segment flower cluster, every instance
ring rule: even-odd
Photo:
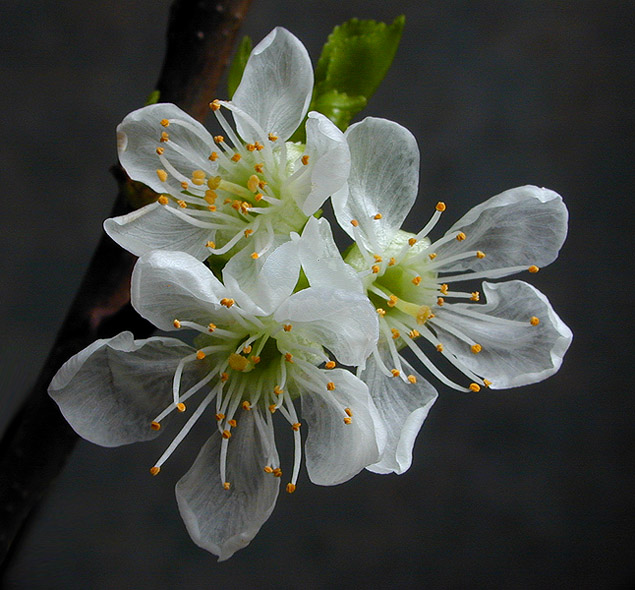
[[[106,220],[104,227],[110,238],[139,257],[132,276],[131,301],[138,313],[163,331],[195,333],[194,346],[169,336],[137,340],[128,332],[96,342],[69,360],[54,378],[48,391],[78,434],[96,444],[114,446],[154,438],[187,415],[150,471],[155,475],[203,414],[216,425],[190,470],[176,485],[177,505],[195,543],[224,559],[249,543],[272,512],[282,479],[289,493],[295,492],[303,456],[310,481],[323,486],[344,482],[365,468],[378,473],[403,473],[411,464],[413,443],[438,393],[415,366],[457,391],[476,392],[484,388],[504,388],[540,381],[558,370],[572,337],[543,294],[522,280],[482,283],[481,291],[459,288],[464,282],[500,278],[523,271],[534,272],[555,259],[566,235],[567,212],[559,194],[532,186],[509,190],[472,209],[441,238],[428,238],[447,206],[439,201],[428,223],[415,235],[400,229],[417,196],[419,156],[416,140],[406,129],[389,120],[368,118],[342,133],[327,117],[308,110],[313,84],[312,64],[303,45],[285,29],[276,28],[253,50],[233,99],[209,104],[224,134],[213,137],[199,123],[173,105],[157,103],[129,114],[118,128],[119,156],[129,176],[160,193],[156,202],[125,216]],[[354,241],[343,257],[334,241],[329,223],[316,212],[330,196],[338,223]],[[294,457],[284,471],[276,450],[274,423],[287,428],[295,442]],[[299,125],[306,125],[306,145],[288,141]],[[222,113],[231,112],[234,127]]]

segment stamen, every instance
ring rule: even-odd
[[[333,361],[329,361],[325,363],[325,369],[332,369],[336,367],[336,363]]]
[[[534,265],[531,265],[527,270],[531,273],[536,273],[540,270],[538,266]]]
[[[160,471],[160,467],[156,466],[152,466],[154,467],[150,468],[150,472],[152,476],[157,476]]]
[[[156,431],[160,430],[161,426],[159,422],[155,421],[151,422],[151,429]]]
[[[292,483],[288,483],[286,487],[286,489],[287,493],[291,494],[292,493],[296,490],[296,485]]]
[[[331,391],[335,390],[335,383],[333,382],[328,382],[326,385],[326,389],[329,391]]]
[[[226,481],[226,482],[223,483],[223,488],[226,490],[230,490],[231,486],[231,483]]]
[[[166,171],[162,169],[157,169],[156,172],[158,177],[161,182],[166,182],[168,175]]]
[[[530,320],[530,324],[533,326],[537,326],[540,322],[540,320],[538,317],[534,316],[532,316]]]
[[[309,155],[303,155],[301,159],[302,164],[306,166],[309,162]]]

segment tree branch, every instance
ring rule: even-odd
[[[78,437],[63,418],[54,402],[47,395],[48,384],[63,363],[96,339],[111,337],[123,330],[132,330],[137,338],[149,336],[155,328],[136,314],[130,305],[130,277],[136,258],[103,236],[37,381],[0,442],[0,563],[4,560],[32,511],[63,467]],[[204,119],[233,46],[235,36],[252,0],[177,0],[172,4],[168,26],[166,55],[157,85],[161,102],[173,102],[199,120]],[[118,165],[112,170],[119,184],[119,192],[112,213],[119,216],[133,210],[131,194],[139,194],[139,185],[129,180]]]

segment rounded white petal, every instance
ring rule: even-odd
[[[228,296],[225,288],[205,265],[188,254],[179,252],[155,251],[141,257],[136,264],[132,274],[131,289],[131,302],[136,311],[143,317],[162,330],[175,330],[173,323],[175,319],[193,321],[205,325],[211,322],[222,324],[231,323],[231,317],[227,309],[220,305],[220,300]]]
[[[241,82],[233,97],[232,102],[241,109],[258,124],[265,134],[272,133],[278,137],[278,141],[286,141],[301,123],[307,111],[313,88],[313,69],[309,55],[302,43],[286,29],[277,27],[266,36],[253,50],[246,65]],[[247,119],[238,113],[234,113],[237,130],[245,142],[263,141],[262,134],[253,127]]]
[[[412,464],[412,448],[421,427],[438,395],[434,387],[415,371],[411,369],[411,374],[417,379],[416,383],[405,382],[400,378],[389,377],[381,373],[375,360],[371,357],[368,362],[366,370],[361,374],[361,379],[367,384],[372,398],[385,425],[387,436],[385,448],[378,462],[368,467],[370,471],[383,474],[390,473],[403,474]]]
[[[154,438],[160,433],[149,428],[151,421],[171,403],[173,375],[180,360],[194,350],[177,339],[157,337],[135,341],[131,332],[123,332],[113,338],[98,340],[68,360],[59,370],[49,386],[48,393],[58,405],[65,418],[79,436],[96,444],[111,447]],[[195,367],[189,366],[183,374],[183,382],[186,387],[192,385],[201,377],[195,373]]]
[[[353,366],[363,366],[366,359],[376,345],[379,331],[377,313],[365,295],[353,292],[319,287],[311,287],[293,294],[279,307],[274,316],[276,321],[293,324],[294,333],[299,333],[309,341],[318,343],[330,350],[340,363]]]
[[[357,220],[367,249],[373,251],[375,247],[386,248],[412,207],[418,191],[419,163],[419,152],[415,138],[405,127],[388,120],[369,117],[360,122],[350,126],[346,132],[351,158],[351,168],[347,188],[342,189],[331,197],[338,222],[350,236],[354,237],[351,221]],[[378,214],[382,214],[380,219],[373,219]]]
[[[439,327],[431,320],[429,320],[445,350],[454,355],[466,366],[476,374],[492,382],[491,389],[501,389],[534,383],[545,379],[557,371],[572,340],[572,333],[554,311],[545,295],[532,286],[522,281],[515,280],[496,284],[484,282],[482,288],[487,303],[481,305],[459,304],[444,305],[435,309],[436,316],[481,346],[482,350],[477,354],[471,353],[470,344],[461,340],[447,330]],[[474,317],[461,314],[460,310],[467,310],[482,317]],[[533,316],[539,319],[539,324],[534,326],[529,322]],[[507,321],[495,321],[500,318]]]
[[[179,510],[190,536],[197,545],[218,556],[220,561],[226,560],[238,550],[247,546],[273,511],[278,493],[280,478],[264,472],[263,466],[278,466],[278,458],[275,446],[272,427],[266,423],[257,410],[242,413],[237,426],[233,429],[227,452],[226,474],[231,486],[229,490],[225,490],[220,479],[220,453],[222,437],[217,432],[205,443],[191,468],[176,485],[176,494]]]
[[[168,171],[157,153],[157,148],[163,148],[164,156],[175,169],[187,179],[191,179],[191,173],[195,170],[203,170],[210,173],[217,168],[207,159],[214,149],[214,143],[206,128],[175,105],[167,103],[157,103],[137,110],[127,115],[117,128],[118,153],[121,164],[132,179],[144,183],[158,193],[169,193],[173,195],[179,195],[183,189],[180,184],[183,179]],[[164,170],[168,172],[166,181],[162,181],[157,174],[157,170]],[[168,133],[169,140],[161,142],[162,132]],[[168,127],[161,125],[163,120],[171,121]]]
[[[345,136],[328,118],[318,112],[310,112],[306,126],[307,136],[305,154],[308,158],[308,171],[290,185],[298,205],[306,215],[311,215],[317,211],[328,197],[340,189],[346,183],[350,170],[350,153]]]
[[[303,392],[301,398],[302,416],[309,426],[305,446],[305,453],[308,475],[312,482],[318,485],[334,485],[345,482],[367,466],[374,463],[379,459],[385,439],[385,430],[365,384],[348,371],[341,369],[335,369],[324,373],[336,386],[332,392],[317,386],[312,390]],[[346,408],[352,413],[350,425],[344,422],[347,417]]]
[[[460,242],[453,240],[439,247],[437,251],[438,260],[462,252],[481,250],[486,257],[460,260],[442,267],[442,272],[470,270],[477,271],[491,271],[487,277],[498,278],[512,273],[498,270],[510,267],[536,265],[540,267],[548,265],[555,260],[566,236],[568,213],[560,195],[548,189],[531,186],[524,186],[506,191],[473,208],[446,233],[464,232],[466,239]]]
[[[346,290],[361,293],[366,292],[356,272],[351,266],[345,263],[334,241],[329,222],[326,218],[318,219],[311,217],[304,228],[299,245],[299,253],[302,267],[311,286]]]
[[[198,227],[193,219],[170,206],[163,206],[158,203],[153,203],[123,216],[106,219],[104,223],[104,230],[116,243],[136,256],[140,256],[154,250],[167,250],[187,252],[199,260],[205,260],[209,255],[206,242],[213,238],[213,231],[207,228]]]

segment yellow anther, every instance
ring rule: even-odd
[[[240,161],[241,157],[242,157],[241,154],[237,153],[235,153],[231,158],[232,161],[236,162]]]
[[[443,297],[438,297],[437,300],[437,305],[442,306],[443,306],[445,301]]]
[[[253,152],[256,148],[255,145],[250,143],[251,144],[246,144],[246,148],[249,152]]]
[[[249,178],[247,182],[247,186],[248,190],[252,192],[256,192],[258,188],[259,179],[257,175],[253,174]]]
[[[221,383],[222,382],[226,382],[229,378],[229,374],[225,372],[222,372],[220,376]]]
[[[185,412],[186,410],[186,405],[182,402],[180,402],[176,404],[176,409],[180,412]]]
[[[232,435],[230,431],[228,430],[223,430],[222,435],[223,438],[227,439],[231,438]]]
[[[263,189],[267,186],[267,182],[263,180],[261,180],[258,182],[258,186],[261,190]]]
[[[398,329],[393,328],[391,329],[392,337],[393,339],[397,339],[400,337],[400,333]]]
[[[182,208],[187,208],[187,203],[183,200],[177,200],[177,204]]]
[[[326,384],[326,388],[328,391],[332,391],[335,390],[335,383],[330,381]]]
[[[237,421],[234,419],[230,419],[229,421],[228,419],[228,423],[231,427],[235,428],[237,425]]]
[[[160,123],[163,127],[168,127],[170,123],[169,120],[164,118],[164,119],[161,120]]]
[[[359,226],[359,222],[355,219],[353,219],[349,222],[355,227],[357,227]]]
[[[233,200],[231,203],[231,207],[237,211],[241,209],[242,205],[242,202],[239,200]]]
[[[162,147],[157,147],[155,151],[156,151],[157,155],[162,155],[164,152],[164,148]]]
[[[255,260],[259,258],[259,254],[257,252],[253,252],[250,256],[251,256],[251,258]]]
[[[253,143],[255,144],[254,145],[256,150],[261,151],[264,147],[265,146],[261,143],[257,141]]]
[[[217,160],[219,157],[218,153],[214,151],[213,151],[208,158],[209,160],[213,162]]]
[[[391,372],[393,377],[398,377],[400,376],[400,372],[397,368],[391,370]]]
[[[459,241],[464,241],[466,238],[467,237],[465,233],[461,232],[459,232],[456,236],[456,240]]]
[[[277,141],[279,137],[272,133],[269,133],[268,135],[268,139],[273,142]]]
[[[204,200],[209,204],[214,204],[218,196],[217,193],[213,190],[210,189],[205,192]]]
[[[258,202],[263,199],[263,194],[261,193],[257,193],[254,197],[254,199]]]
[[[378,213],[373,216],[374,221],[375,220],[379,220],[382,219],[382,214],[380,213]]]
[[[160,423],[156,421],[152,421],[150,426],[152,430],[158,431],[161,427]]]
[[[275,413],[277,409],[277,405],[276,404],[272,404],[268,406],[269,411],[273,414],[274,413]]]
[[[292,324],[284,324],[283,326],[283,330],[286,332],[288,332],[292,330]]]
[[[388,266],[394,266],[396,263],[396,259],[393,257],[392,257],[389,259]]]
[[[540,319],[538,317],[534,316],[533,315],[530,319],[530,323],[532,326],[536,326],[540,323]]]
[[[213,111],[218,111],[221,107],[220,101],[217,99],[215,99],[209,103],[209,108]]]
[[[219,144],[224,142],[224,137],[221,135],[216,135],[218,136],[214,136],[214,138],[213,138],[216,143],[220,143]]]
[[[471,294],[470,300],[476,302],[478,302],[480,298],[480,293],[477,291],[473,292]]]
[[[213,177],[209,177],[207,181],[207,185],[209,189],[213,190],[217,189],[220,185],[222,180],[220,176],[217,176]]]
[[[226,198],[223,203],[224,205],[232,203],[232,200],[228,198]]]
[[[249,411],[250,409],[251,411],[251,406],[250,402],[245,400],[246,401],[243,401],[241,405],[242,405],[243,410]]]
[[[469,387],[469,390],[473,392],[479,392],[481,388],[477,383],[471,383]]]
[[[167,205],[169,201],[168,197],[164,195],[162,195],[158,198],[158,202],[162,205]]]
[[[167,179],[168,175],[166,171],[162,169],[158,169],[157,168],[156,173],[158,177],[161,182],[165,182]]]
[[[206,357],[206,353],[201,350],[199,350],[198,352],[197,350],[196,357],[199,361],[200,360],[204,359]]]
[[[248,359],[241,355],[235,353],[231,353],[228,358],[228,362],[231,369],[240,372],[244,371],[248,365]]]
[[[390,307],[394,307],[398,302],[398,298],[394,295],[390,295],[389,299],[387,301],[387,305]]]
[[[265,472],[270,474],[274,471],[272,467],[268,466],[266,466],[263,468]]]
[[[437,256],[437,254],[436,253],[432,253],[428,255],[428,256],[430,260],[434,260]]]
[[[173,322],[173,326],[178,329],[179,328],[181,327],[181,324],[179,320],[178,319],[174,319]]]
[[[411,339],[415,339],[420,336],[420,332],[418,330],[414,329],[409,332],[409,336]]]
[[[282,395],[284,392],[284,390],[279,387],[281,386],[276,385],[273,389],[274,394],[280,396],[278,395]]]
[[[481,352],[482,351],[482,347],[481,345],[476,343],[470,347],[470,349],[473,354],[477,354]]]
[[[180,185],[183,190],[187,190],[189,186],[188,182],[184,181],[183,180],[180,184]]]
[[[435,207],[436,210],[440,212],[442,212],[446,210],[446,206],[444,202],[438,202]]]
[[[150,468],[150,474],[154,476],[156,476],[160,471],[160,467],[156,466],[154,466]]]
[[[422,279],[421,276],[417,276],[413,278],[411,282],[416,286],[417,286],[420,284]]]
[[[347,416],[348,417],[344,417],[343,422],[348,425],[352,423],[352,418]]]
[[[206,247],[214,249],[216,247],[215,242],[211,241],[207,241],[206,243]]]
[[[200,185],[204,183],[206,178],[206,173],[202,170],[198,169],[193,171],[191,175],[193,183],[197,185]]]
[[[278,467],[273,470],[273,473],[274,477],[280,477],[282,476],[282,472],[281,468]]]
[[[162,132],[160,138],[159,142],[168,142],[169,140],[169,134],[166,132]]]
[[[230,298],[223,298],[220,300],[220,304],[228,308],[231,308],[234,304],[235,303],[234,299]]]
[[[216,420],[220,422],[221,421],[225,418],[225,415],[222,413],[216,413],[215,416]]]
[[[288,483],[286,487],[287,494],[288,493],[290,494],[296,491],[296,485],[292,483]]]
[[[309,155],[303,155],[301,159],[302,164],[304,165],[308,165],[309,161]]]
[[[447,295],[449,287],[448,284],[442,284],[439,289],[440,291],[443,295]]]
[[[243,233],[246,238],[253,234],[253,229],[245,229]]]
[[[217,326],[213,323],[209,323],[207,328],[210,333],[212,333],[216,330]]]
[[[482,259],[486,256],[485,253],[479,250],[476,253],[477,258]]]
[[[252,356],[251,355],[250,360],[254,365],[259,363],[261,361],[261,357],[259,356]]]
[[[259,163],[259,164],[254,165],[254,170],[258,173],[262,173],[263,171],[264,165],[263,163]]]
[[[288,362],[293,363],[293,355],[290,353],[285,353],[285,360]]]
[[[230,490],[231,486],[231,483],[229,482],[224,482],[223,485],[224,490]]]
[[[373,265],[371,268],[373,274],[378,274],[380,271],[380,267],[377,265]]]
[[[492,382],[491,381],[487,379],[483,379],[484,386],[489,388],[492,384]]]
[[[301,427],[301,423],[297,422],[295,424],[294,422],[291,426],[294,431],[299,431],[300,427]]]
[[[536,273],[539,271],[539,267],[535,265],[531,265],[527,270],[531,273]]]
[[[374,255],[373,255],[375,262],[379,263],[383,260],[381,256],[376,254]]]
[[[352,417],[353,414],[351,409],[347,407],[348,408],[344,408],[345,413],[350,417]]]
[[[415,245],[417,242],[416,238],[410,238],[408,241],[408,243],[411,247]]]
[[[248,354],[252,351],[252,346],[250,345],[246,345],[248,346],[244,346],[242,350],[242,353],[247,355]]]
[[[414,384],[418,381],[417,380],[416,376],[411,374],[407,376],[407,380],[412,384]]]
[[[436,345],[436,349],[438,352],[442,352],[444,349],[443,344],[440,343]]]
[[[325,364],[325,369],[332,369],[336,367],[336,363],[335,362],[331,360],[332,361],[327,361]]]
[[[385,316],[386,312],[383,308],[377,308],[376,311],[381,317]]]

